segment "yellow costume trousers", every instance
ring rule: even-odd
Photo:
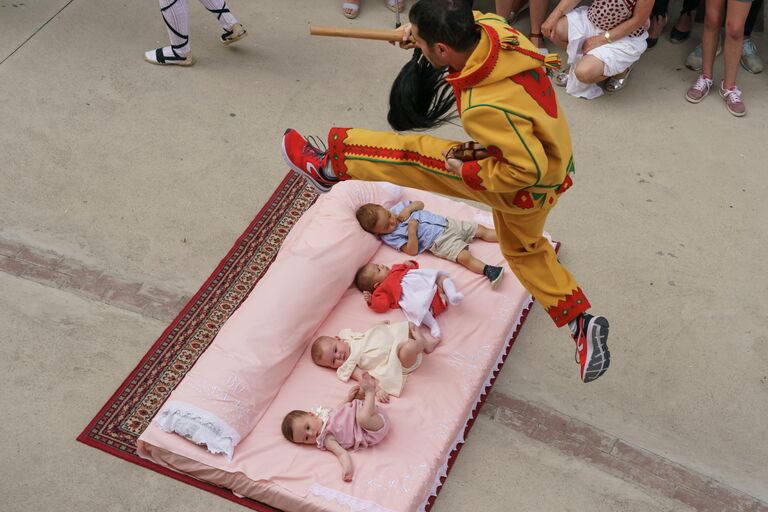
[[[334,172],[341,179],[357,179],[367,181],[382,181],[483,203],[493,208],[494,222],[502,253],[512,270],[524,286],[548,312],[557,326],[562,326],[589,308],[589,303],[574,278],[559,262],[552,246],[542,234],[549,211],[557,202],[556,192],[552,189],[541,196],[538,207],[520,208],[520,196],[513,193],[495,193],[469,188],[460,177],[446,171],[443,153],[459,142],[423,135],[401,135],[391,132],[382,132],[359,129],[334,128],[330,131],[328,158]],[[524,197],[530,202],[530,193]]]

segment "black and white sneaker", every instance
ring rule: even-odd
[[[503,267],[493,266],[489,265],[485,265],[483,270],[483,274],[487,277],[490,282],[492,288],[495,289],[497,288],[501,281],[503,276]]]
[[[574,320],[575,324],[570,324],[572,337],[576,343],[576,359],[580,366],[580,375],[582,382],[587,383],[596,380],[607,370],[610,364],[610,353],[607,346],[607,341],[609,330],[609,324],[606,318],[584,313]]]

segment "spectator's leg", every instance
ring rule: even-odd
[[[713,75],[713,69],[716,53],[721,25],[723,20],[725,8],[725,0],[705,0],[705,15],[704,28],[701,45],[702,51],[702,73],[711,79]]]
[[[145,52],[145,60],[154,64],[172,64],[185,66],[193,63],[191,56],[189,56],[190,50],[188,31],[188,13],[186,0],[159,0],[162,17],[167,29],[171,45],[151,51]]]
[[[730,0],[727,4],[727,11],[725,25],[725,30],[726,34],[724,48],[724,66],[725,70],[724,74],[723,89],[730,89],[736,85],[736,78],[742,51],[742,46],[745,23],[750,7],[751,3],[739,0]]]
[[[200,1],[206,9],[217,16],[217,19],[221,27],[226,31],[232,28],[238,21],[231,13],[224,0],[200,0]]]
[[[607,79],[604,73],[605,66],[604,62],[591,55],[585,55],[577,64],[574,71],[576,77],[580,82],[588,84],[595,84]]]
[[[685,0],[681,12],[670,33],[670,41],[674,43],[679,43],[685,41],[690,35],[693,23],[694,11],[699,7],[700,0]]]
[[[754,74],[762,72],[764,65],[757,51],[757,47],[751,39],[751,34],[754,28],[758,15],[763,4],[763,0],[756,0],[752,2],[745,24],[744,37],[741,59],[740,60],[742,67],[749,72]]]
[[[568,21],[566,16],[563,16],[558,20],[555,31],[554,38],[550,39],[558,48],[562,49],[566,49],[568,44]]]
[[[650,26],[648,30],[648,35],[647,44],[649,49],[654,47],[658,41],[659,36],[660,36],[667,21],[668,4],[669,0],[655,0],[651,13]]]
[[[541,27],[547,15],[547,9],[549,4],[549,0],[529,0],[530,18],[530,41],[538,48],[545,48],[546,46],[545,40],[541,32]]]

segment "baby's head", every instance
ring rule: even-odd
[[[285,438],[290,441],[297,444],[315,444],[317,437],[320,433],[323,425],[322,421],[314,413],[298,410],[293,410],[284,417],[282,424],[282,432]]]
[[[364,230],[375,235],[385,234],[393,232],[397,226],[399,222],[396,216],[388,210],[377,204],[369,203],[358,208],[356,215],[358,222]]]
[[[320,336],[312,343],[311,354],[313,361],[317,365],[334,369],[338,368],[346,361],[350,354],[349,345],[338,337]]]
[[[372,263],[368,263],[359,268],[355,276],[354,282],[356,287],[363,292],[371,292],[390,274],[391,269],[385,265]]]

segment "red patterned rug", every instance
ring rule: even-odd
[[[204,284],[152,346],[147,353],[76,440],[116,456],[216,494],[254,510],[271,511],[276,509],[250,499],[237,497],[227,490],[172,471],[139,457],[136,453],[136,441],[173,390],[210,344],[223,324],[248,295],[270,266],[287,234],[302,214],[315,203],[318,193],[306,181],[289,172],[255,218]],[[460,445],[450,456],[449,469],[462,446]],[[513,343],[529,310],[526,310],[517,331],[512,336]],[[470,421],[465,432],[465,437],[474,422]]]

